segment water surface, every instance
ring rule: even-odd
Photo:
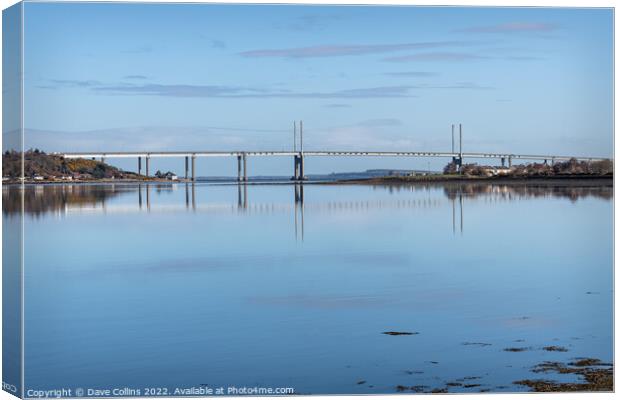
[[[450,391],[527,391],[512,381],[542,377],[529,370],[540,361],[569,361],[577,357],[593,357],[612,362],[612,188],[449,184],[428,186],[292,185],[120,184],[28,186],[25,191],[25,389],[187,387],[200,386],[294,387],[297,393],[395,393],[397,385],[425,385],[430,390],[467,377],[479,387],[450,387]],[[3,223],[14,221],[20,204],[17,188],[3,187]],[[567,352],[547,352],[542,346],[564,346]],[[385,331],[405,331],[419,334],[398,336],[384,335]],[[525,348],[520,352],[503,351],[512,347]]]

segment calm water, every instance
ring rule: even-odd
[[[568,361],[576,357],[593,357],[612,362],[612,303],[613,297],[612,188],[510,187],[498,185],[451,185],[394,187],[307,185],[301,190],[290,185],[173,185],[37,186],[26,189],[25,244],[25,383],[27,389],[185,387],[200,386],[294,387],[297,393],[395,393],[397,385],[426,385],[429,389],[446,387],[444,383],[471,376],[481,387],[451,387],[449,391],[528,391],[512,381],[544,377],[529,370],[540,361]],[[3,223],[16,223],[17,190],[4,187]],[[409,336],[384,336],[385,331],[420,332]],[[542,346],[565,346],[568,352],[546,352]],[[504,352],[509,347],[527,347],[523,352]]]

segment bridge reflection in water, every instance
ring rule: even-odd
[[[303,240],[304,236],[304,186],[301,184],[293,184],[294,202],[294,221],[295,237]],[[255,212],[260,212],[268,209],[275,210],[273,204],[269,205],[261,204],[256,204],[252,207],[249,207],[248,198],[248,185],[235,185],[237,188],[237,199],[236,210],[245,212],[249,210]],[[137,188],[138,198],[138,209],[141,210],[145,209],[150,212],[151,210],[151,188],[156,186],[157,190],[161,190],[162,185],[138,184]],[[184,183],[185,199],[185,208],[189,210],[196,211],[196,184],[192,183]],[[352,204],[347,204],[346,207],[351,207]],[[164,187],[170,187],[169,184]]]
[[[465,203],[472,201],[483,201],[488,204],[543,197],[561,198],[574,202],[581,198],[592,197],[608,200],[613,199],[613,184],[611,180],[600,182],[583,182],[578,185],[547,182],[520,184],[483,183],[399,184],[363,186],[374,191],[386,191],[400,196],[364,196],[362,200],[329,198],[324,201],[313,196],[313,202],[306,202],[304,192],[320,187],[324,189],[328,186],[298,183],[281,185],[242,185],[179,183],[101,184],[25,185],[22,191],[20,186],[3,185],[3,216],[8,217],[19,216],[22,208],[28,218],[39,218],[49,214],[61,217],[69,214],[89,213],[173,212],[178,211],[257,214],[292,213],[295,237],[304,240],[306,212],[340,213],[346,211],[363,211],[392,208],[401,209],[451,208],[452,231],[463,233]],[[256,190],[254,186],[287,188],[291,196],[291,202],[263,201],[251,201],[248,192]],[[218,190],[219,196],[223,193],[229,196],[236,186],[236,200],[197,199],[197,192],[203,195],[215,192],[209,189],[227,187],[232,190]],[[171,202],[161,196],[165,193],[177,193]],[[402,192],[416,192],[414,196],[404,196]],[[132,194],[138,198],[136,203],[130,200]],[[336,191],[340,186],[330,185]],[[185,194],[178,196],[179,189]],[[449,205],[444,203],[445,199],[449,201]]]

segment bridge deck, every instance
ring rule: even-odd
[[[303,151],[303,157],[364,157],[368,156],[375,157],[458,157],[474,159],[482,159],[487,158],[502,159],[544,160],[565,161],[574,158],[580,161],[599,161],[609,159],[601,157],[546,155],[517,154],[501,153],[481,153],[425,152],[420,151],[414,152],[363,151]],[[285,151],[198,151],[192,152],[178,151],[151,152],[91,152],[53,153],[69,158],[129,158],[146,157],[150,158],[173,157],[233,157],[245,155],[255,157],[294,156],[301,152]]]

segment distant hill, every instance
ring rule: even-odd
[[[24,176],[28,179],[81,179],[85,180],[92,179],[121,179],[133,178],[137,177],[135,173],[124,171],[99,161],[84,159],[67,159],[58,155],[51,155],[37,149],[24,152]],[[14,151],[7,151],[3,153],[2,162],[2,176],[11,179],[18,179],[21,175],[21,153]]]
[[[373,169],[369,170],[356,172],[334,172],[327,174],[306,174],[306,178],[310,181],[318,181],[333,182],[341,180],[355,180],[395,176],[409,176],[418,175],[439,174],[439,172],[423,170],[407,170],[385,169]],[[256,175],[248,177],[249,181],[256,182],[286,182],[291,180],[290,175]],[[237,176],[199,176],[196,180],[206,182],[237,182]]]

